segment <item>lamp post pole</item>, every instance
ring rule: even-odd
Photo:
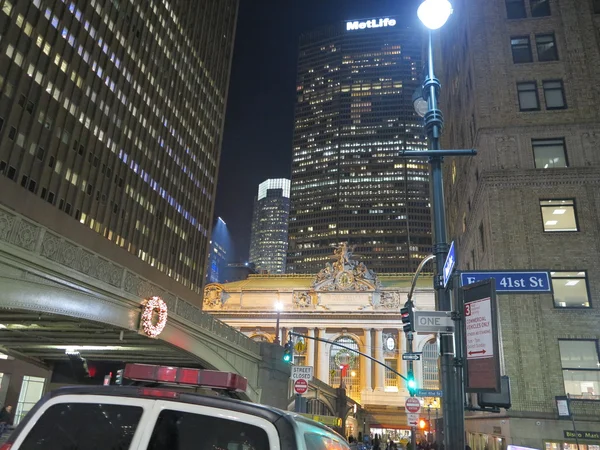
[[[433,236],[433,251],[436,261],[436,267],[434,279],[434,287],[436,295],[436,310],[441,311],[453,311],[450,293],[443,284],[443,273],[448,251],[446,228],[442,164],[444,156],[459,156],[476,155],[476,150],[440,150],[440,139],[444,122],[442,113],[438,108],[438,98],[440,90],[440,83],[435,77],[434,67],[432,31],[441,28],[453,12],[449,0],[424,0],[417,12],[419,18],[430,31],[428,35],[427,72],[422,88],[422,95],[412,95],[417,113],[423,117],[429,145],[427,151],[403,151],[404,156],[428,158],[431,168],[430,178],[431,192]],[[464,450],[464,408],[462,366],[462,355],[455,356],[454,335],[442,332],[439,337],[441,365],[441,381],[443,397],[444,446],[446,450]],[[458,319],[458,314],[452,315]]]
[[[278,302],[275,303],[275,308],[277,313],[276,318],[275,338],[274,341],[275,344],[280,345],[280,314],[283,307],[282,303],[278,301]]]

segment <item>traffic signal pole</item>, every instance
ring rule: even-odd
[[[412,353],[413,351],[413,343],[414,335],[412,331],[406,333],[407,341],[407,352]],[[411,425],[411,450],[416,450],[416,425]],[[414,363],[411,359],[408,362],[408,368],[409,378],[414,381]],[[414,390],[409,388],[410,395],[414,397]],[[412,301],[410,301],[410,306],[412,309]]]

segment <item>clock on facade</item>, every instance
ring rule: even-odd
[[[395,341],[392,337],[388,337],[385,342],[386,349],[389,351],[391,351],[395,349]]]

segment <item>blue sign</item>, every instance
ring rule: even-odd
[[[456,261],[455,253],[454,240],[451,244],[446,260],[443,267],[443,287],[446,288],[454,269]]]
[[[489,271],[485,272],[467,271],[461,272],[461,285],[463,286],[493,278],[496,282],[496,292],[500,294],[503,293],[513,293],[517,292],[526,293],[551,293],[552,289],[550,273],[547,271],[520,271],[516,272],[504,271]]]
[[[442,393],[443,394],[442,390],[426,389],[418,389],[416,395],[419,397],[437,397],[441,398],[443,397]]]

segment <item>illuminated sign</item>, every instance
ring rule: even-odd
[[[352,21],[346,22],[346,27],[347,31],[351,31],[355,30],[385,27],[392,27],[396,25],[396,20],[388,18],[382,18],[378,19],[373,19],[365,21]]]

